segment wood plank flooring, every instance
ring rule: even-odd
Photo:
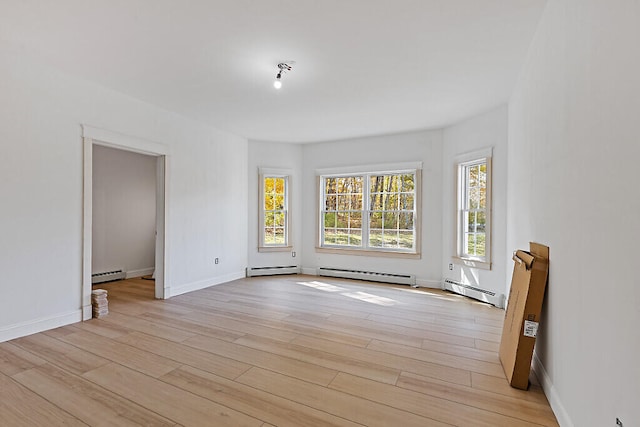
[[[504,311],[441,291],[308,276],[279,276],[238,280],[162,301],[153,299],[153,281],[132,279],[100,285],[109,291],[109,315],[0,344],[0,426],[80,425],[103,426],[405,426],[558,426],[541,388],[533,384],[527,392],[509,387],[497,356]]]

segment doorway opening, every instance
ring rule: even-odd
[[[84,162],[83,249],[83,286],[82,295],[83,321],[92,317],[91,297],[92,283],[92,275],[96,270],[123,275],[129,272],[129,276],[138,276],[155,280],[152,295],[159,299],[168,298],[169,294],[166,283],[166,250],[165,246],[166,224],[166,183],[167,147],[161,144],[83,125]],[[139,165],[147,170],[145,177],[141,177],[155,194],[137,194],[147,201],[137,200],[130,194],[117,197],[116,204],[139,203],[140,212],[136,212],[133,205],[129,211],[134,223],[124,227],[125,220],[118,226],[109,227],[108,213],[101,211],[110,209],[102,199],[109,190],[102,181],[96,188],[94,184],[95,172],[100,172],[103,179],[105,174],[117,181],[118,169],[123,165],[115,164],[131,162],[142,161]],[[122,243],[116,244],[115,250],[127,252],[130,246],[141,246],[147,248],[141,253],[131,252],[136,259],[131,261],[106,254],[101,245],[96,247],[93,239],[108,240],[104,233],[135,234],[132,244]],[[113,162],[114,171],[109,171],[105,162]],[[129,268],[124,271],[117,264],[129,264]],[[154,230],[138,230],[149,226]],[[94,219],[101,224],[93,224]],[[101,157],[98,163],[93,162]]]

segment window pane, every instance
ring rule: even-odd
[[[401,231],[398,233],[399,237],[399,247],[407,249],[412,249],[414,246],[414,236],[412,231]]]
[[[338,209],[337,208],[337,196],[333,195],[327,195],[325,201],[325,210],[329,211]]]
[[[350,200],[350,209],[353,210],[362,210],[362,194],[352,194]]]
[[[382,246],[382,230],[376,229],[374,230],[370,229],[369,236],[369,245],[370,247],[374,247],[381,248]]]
[[[349,245],[352,246],[361,246],[362,242],[362,233],[360,229],[351,229],[349,232]]]
[[[413,230],[414,228],[413,217],[413,213],[400,213],[398,217],[399,220],[398,227],[401,230]]]
[[[478,184],[478,166],[469,166],[468,169],[468,180],[469,184],[468,184],[470,188],[474,188],[479,185]]]
[[[383,235],[383,247],[390,248],[395,248],[399,246],[399,239],[398,234],[396,231],[392,231],[388,232],[386,230]]]
[[[466,253],[469,255],[475,255],[475,234],[471,233],[470,232],[467,236],[466,243],[467,241],[466,248],[467,246]]]
[[[275,198],[275,200],[274,209],[279,210],[285,209],[284,208],[284,195],[277,195]]]
[[[274,213],[272,212],[265,212],[264,221],[264,225],[267,226],[273,226],[274,224]]]
[[[468,226],[467,230],[470,232],[475,232],[476,230],[476,213],[474,212],[468,212]]]
[[[384,198],[384,209],[387,210],[397,210],[399,207],[399,195],[396,193],[392,193],[386,192]]]
[[[324,213],[324,221],[323,221],[325,228],[329,228],[337,226],[336,225],[336,214],[332,212],[326,212],[328,213]]]
[[[378,210],[382,210],[383,208],[382,203],[383,205],[383,198],[381,193],[375,193],[370,195],[370,200],[369,209],[373,211]]]
[[[264,190],[265,194],[273,193],[274,189],[274,178],[270,177],[265,177],[264,182]]]
[[[389,229],[394,230],[398,227],[398,220],[399,214],[394,212],[386,212],[385,210],[383,217],[383,226],[385,229]]]
[[[264,243],[267,245],[274,244],[275,242],[274,231],[273,229],[269,227],[265,227],[264,230]]]
[[[336,214],[337,222],[337,227],[340,228],[347,228],[348,226],[348,213],[343,212],[339,212]]]
[[[468,198],[469,202],[468,208],[471,209],[478,209],[480,206],[480,196],[479,189],[475,188],[473,188],[469,190]]]
[[[285,231],[283,227],[276,227],[274,230],[274,240],[275,244],[284,244],[285,242]]]
[[[370,221],[369,224],[370,229],[381,229],[382,227],[382,212],[371,212],[369,216]]]
[[[328,194],[335,194],[336,192],[337,185],[336,178],[327,178],[325,181],[325,193]]]
[[[399,209],[404,210],[413,210],[414,208],[414,195],[411,193],[404,193],[400,195],[400,200]]]
[[[273,194],[265,194],[264,199],[265,197],[265,204],[264,209],[267,210],[273,210],[274,208],[274,198]]]
[[[285,213],[281,211],[279,212],[275,212],[274,215],[274,225],[278,227],[282,227],[283,228],[285,224]]]
[[[285,191],[285,179],[283,178],[276,178],[275,181],[275,193],[279,195],[284,195]]]
[[[349,210],[350,201],[350,197],[347,195],[339,195],[337,198],[337,210]]]
[[[362,227],[362,213],[360,212],[351,212],[350,215],[350,228],[355,229],[361,229]]]
[[[476,221],[477,231],[482,232],[484,233],[486,228],[486,212],[484,211],[478,211],[476,214]]]
[[[335,229],[331,228],[325,228],[324,231],[324,244],[331,244],[331,245],[335,244],[336,240],[336,234]]]
[[[476,233],[476,255],[479,256],[485,256],[485,241],[486,235],[483,233]]]
[[[414,192],[415,190],[415,175],[411,174],[404,174],[406,175],[402,175],[402,186],[401,191],[408,192]]]

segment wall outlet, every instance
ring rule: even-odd
[[[219,264],[219,258],[216,257],[214,260],[214,262],[215,264]]]
[[[618,418],[616,418],[616,426],[619,427],[623,427],[623,425],[622,421]]]
[[[291,252],[292,257],[296,258],[294,257],[296,257],[296,252],[294,251]]]
[[[453,264],[451,263],[449,263],[448,267],[451,272],[453,269]]]

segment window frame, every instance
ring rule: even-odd
[[[291,201],[292,173],[289,169],[262,168],[259,168],[259,195],[258,230],[258,252],[282,252],[291,251],[293,247],[292,243],[291,210],[290,211]],[[283,178],[285,187],[284,192],[284,207],[282,210],[285,214],[284,228],[285,242],[282,244],[266,244],[265,241],[265,178]]]
[[[458,156],[455,167],[456,173],[456,186],[455,237],[456,241],[454,246],[456,251],[453,257],[454,261],[469,266],[487,270],[491,270],[491,264],[492,206],[492,166],[493,148],[486,149],[477,151]],[[466,179],[466,172],[467,168],[484,163],[486,166],[486,173],[485,216],[485,256],[475,256],[464,253],[464,242],[467,232],[466,230],[465,213],[467,209],[466,203],[469,198],[469,194]]]
[[[407,258],[420,258],[421,254],[422,176],[422,162],[405,163],[322,169],[316,171],[317,208],[316,223],[317,221],[316,252],[327,253]],[[373,247],[368,247],[369,231],[369,215],[370,177],[378,175],[399,175],[401,174],[414,174],[414,189],[413,193],[414,201],[413,217],[414,233],[414,245],[412,249]],[[362,218],[362,247],[334,245],[323,245],[323,238],[324,228],[323,215],[325,204],[325,187],[326,178],[345,177],[363,176],[363,200],[361,212]]]

